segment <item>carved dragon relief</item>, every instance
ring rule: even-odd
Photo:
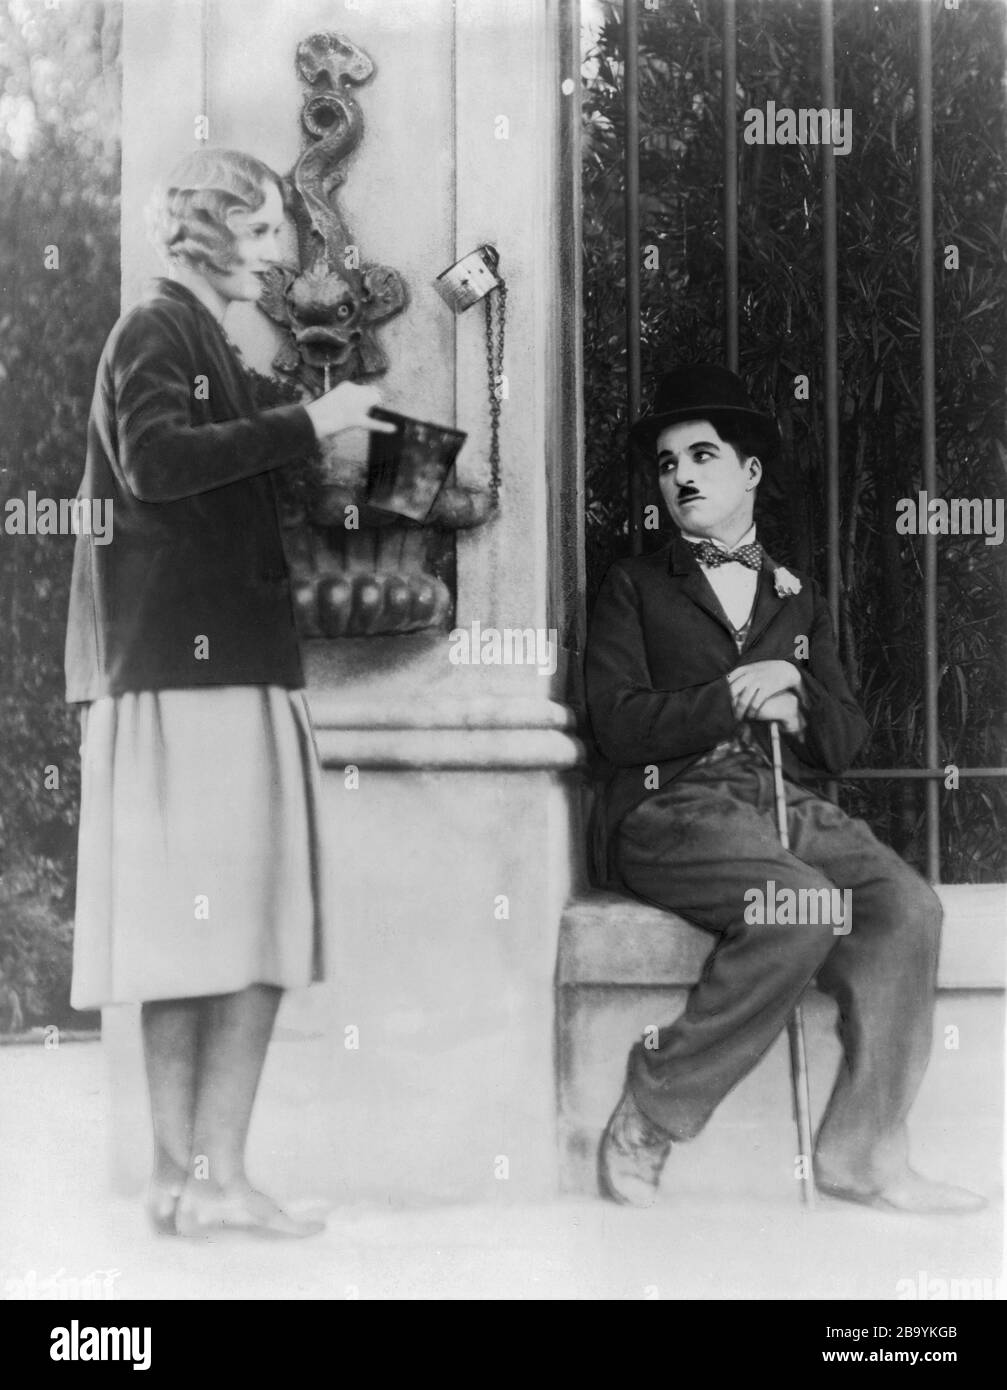
[[[295,68],[307,88],[300,118],[308,142],[284,184],[287,202],[297,230],[299,266],[275,266],[267,278],[260,306],[287,334],[272,364],[286,380],[313,395],[344,380],[374,377],[388,368],[374,329],[407,306],[407,291],[397,271],[361,260],[336,203],[346,161],[362,139],[363,115],[351,89],[369,80],[375,71],[371,58],[342,34],[315,33],[298,45]],[[454,546],[449,532],[484,523],[493,508],[488,490],[446,485],[424,525],[389,518],[362,505],[359,483],[346,477],[346,463],[330,462],[296,495],[284,488],[284,521],[300,626],[305,636],[346,636],[404,632],[444,624],[453,608]],[[349,505],[359,508],[359,530],[347,529],[344,523]]]
[[[385,372],[387,362],[374,334],[374,325],[398,312],[406,305],[406,291],[398,272],[380,265],[360,265],[358,252],[336,207],[336,193],[346,178],[342,167],[361,141],[363,115],[351,89],[369,80],[375,65],[363,51],[337,34],[316,34],[299,44],[296,57],[297,74],[308,86],[300,116],[308,142],[286,182],[289,205],[297,228],[300,270],[277,266],[268,278],[260,306],[289,332],[289,341],[273,363],[280,371],[295,375],[315,395],[328,385]]]

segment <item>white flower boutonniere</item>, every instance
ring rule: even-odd
[[[765,555],[765,560],[773,575],[774,588],[777,596],[783,598],[799,594],[802,589],[801,581],[787,569]]]
[[[774,571],[774,586],[777,596],[782,597],[792,596],[801,592],[802,586],[800,581],[789,570],[781,566]]]

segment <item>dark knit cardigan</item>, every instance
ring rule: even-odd
[[[112,502],[112,540],[105,545],[81,531],[75,542],[65,659],[67,700],[81,703],[128,691],[227,685],[304,684],[271,469],[314,452],[317,440],[309,416],[301,404],[257,411],[246,379],[213,314],[180,283],[159,278],[143,302],[125,314],[113,328],[101,355],[88,426],[85,470],[78,497]]]

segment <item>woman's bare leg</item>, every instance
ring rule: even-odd
[[[189,1174],[179,1208],[178,1230],[187,1235],[218,1225],[267,1230],[273,1234],[308,1235],[324,1229],[321,1222],[304,1222],[288,1217],[272,1200],[252,1188],[245,1171],[245,1152],[252,1111],[282,991],[272,986],[253,985],[240,992],[203,999],[196,1100]]]
[[[202,999],[184,999],[147,1002],[143,1004],[141,1013],[144,1050],[154,1132],[154,1179],[165,1184],[184,1182],[188,1173],[196,1095],[198,1033]]]
[[[183,999],[145,1002],[140,1013],[154,1137],[154,1167],[148,1205],[150,1218],[158,1229],[167,1232],[174,1230],[175,1205],[188,1174],[196,1096],[199,1025],[202,999]]]
[[[281,995],[279,988],[263,985],[253,985],[237,993],[203,999],[198,1080],[191,1152],[190,1178],[207,1182],[212,1189],[229,1190],[246,1182],[245,1151],[253,1107]]]

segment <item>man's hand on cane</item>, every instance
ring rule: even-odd
[[[750,720],[777,723],[785,733],[798,737],[803,736],[806,728],[806,720],[797,696],[794,692],[787,691],[770,697],[763,702],[756,711],[751,712],[746,716]]]
[[[802,685],[801,671],[794,665],[786,660],[766,660],[739,666],[727,675],[736,718],[778,723],[788,734],[799,736],[805,731],[805,719],[798,700]]]

